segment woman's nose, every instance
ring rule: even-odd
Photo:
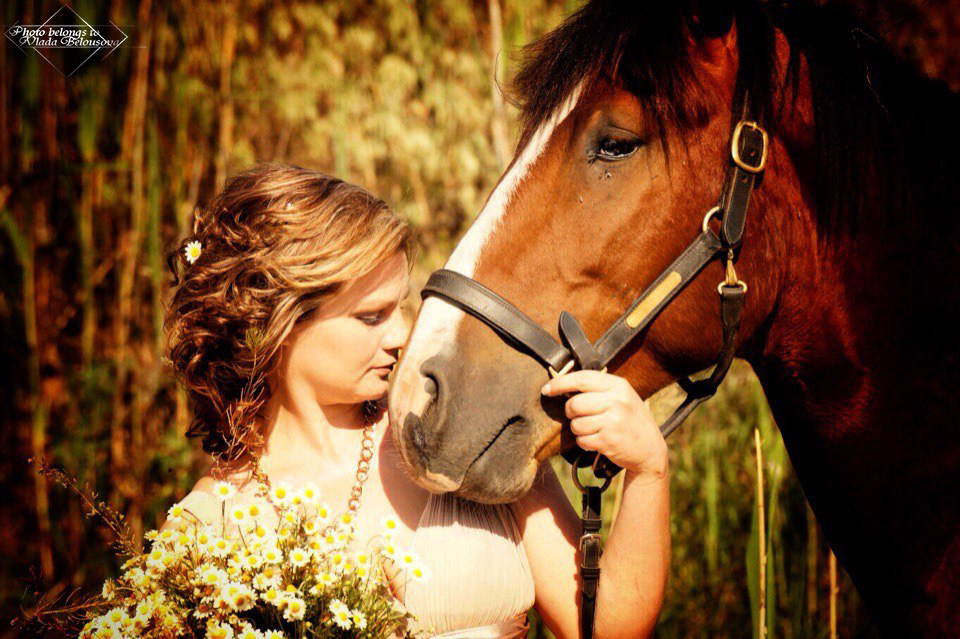
[[[400,310],[396,309],[389,320],[389,324],[383,346],[385,350],[397,349],[405,345],[410,329],[410,327]]]

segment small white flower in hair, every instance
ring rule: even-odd
[[[187,244],[184,250],[186,260],[191,264],[195,263],[201,254],[201,241],[195,240]]]

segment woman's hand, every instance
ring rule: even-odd
[[[593,370],[580,370],[559,376],[549,381],[542,389],[543,395],[552,396],[575,393],[565,404],[565,414],[571,420],[570,426],[578,445],[585,450],[597,451],[626,470],[650,479],[661,479],[667,475],[667,446],[645,403],[624,378]]]

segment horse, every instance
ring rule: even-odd
[[[691,240],[716,199],[729,162],[731,133],[747,105],[771,137],[763,183],[754,192],[735,265],[749,286],[734,354],[751,364],[763,388],[802,487],[829,544],[854,583],[882,636],[942,637],[960,628],[960,439],[956,422],[960,401],[960,333],[950,323],[960,312],[959,190],[956,178],[960,98],[941,83],[925,77],[896,55],[851,12],[831,6],[799,2],[619,2],[592,0],[526,49],[523,64],[511,87],[521,113],[521,133],[515,156],[445,265],[501,295],[556,338],[560,311],[573,313],[593,341]],[[486,503],[515,501],[529,490],[539,463],[576,445],[558,400],[541,397],[545,368],[475,317],[434,296],[422,303],[393,378],[388,411],[403,461],[421,487]],[[716,283],[725,277],[721,263],[712,261],[609,366],[644,397],[714,362],[720,343]]]

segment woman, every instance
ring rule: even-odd
[[[362,497],[355,517],[360,530],[376,528],[386,515],[399,522],[398,545],[413,548],[432,572],[430,581],[398,587],[396,595],[417,618],[417,627],[445,637],[526,637],[526,611],[533,605],[557,637],[577,637],[577,554],[580,522],[549,464],[543,464],[532,490],[514,505],[484,505],[426,492],[406,477],[384,409],[389,374],[409,333],[400,309],[408,291],[414,245],[409,226],[378,199],[359,188],[315,171],[287,165],[268,165],[237,175],[196,219],[194,236],[169,257],[177,285],[166,317],[171,365],[191,396],[195,417],[188,435],[198,436],[216,461],[182,503],[202,519],[215,521],[222,513],[212,487],[221,479],[236,486],[238,499],[253,498],[255,475],[272,484],[314,484],[334,510],[345,510],[351,497]],[[602,452],[626,469],[623,501],[603,558],[596,623],[596,637],[645,636],[651,632],[660,606],[669,559],[667,449],[643,401],[623,379],[590,370],[557,377],[543,389],[546,395],[574,394],[565,407],[581,446]],[[367,477],[361,460],[363,448],[373,448]]]

